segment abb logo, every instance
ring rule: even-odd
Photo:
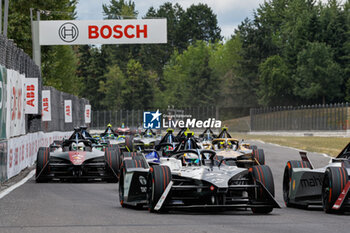
[[[66,114],[67,116],[71,116],[71,109],[70,105],[67,105],[66,108]]]
[[[100,29],[98,26],[94,25],[89,25],[88,28],[88,38],[91,39],[99,39],[97,38],[101,37],[104,39],[108,39],[112,37],[116,39],[120,39],[124,37],[124,36],[129,39],[136,38],[141,38],[141,34],[143,39],[148,37],[148,29],[147,25],[136,25],[136,27],[133,25],[126,25],[123,29],[123,25],[116,25],[112,27],[108,25],[103,25]]]
[[[12,121],[16,119],[16,115],[17,117],[17,119],[21,119],[22,111],[22,89],[20,88],[17,89],[15,86],[13,86],[11,94],[11,100],[12,98],[11,104],[12,102],[11,113],[11,119]]]
[[[43,98],[43,111],[48,112],[49,112],[49,99],[47,98]]]
[[[90,109],[87,109],[86,112],[86,117],[89,118],[90,118]]]
[[[35,85],[28,85],[26,88],[26,96],[27,102],[26,100],[27,105],[29,105],[33,107],[36,105],[34,105],[35,97]]]

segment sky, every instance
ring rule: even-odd
[[[247,17],[252,18],[254,9],[258,8],[260,3],[261,5],[265,0],[134,0],[136,7],[136,9],[139,13],[138,18],[142,18],[146,13],[151,6],[157,9],[161,5],[166,2],[179,3],[184,9],[188,8],[191,4],[206,3],[210,7],[217,16],[219,26],[222,30],[221,35],[228,39],[233,33],[235,28]],[[102,4],[108,4],[111,0],[79,0],[77,8],[77,15],[79,20],[94,20],[103,19],[102,8]]]

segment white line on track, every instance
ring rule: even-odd
[[[0,199],[1,199],[7,195],[11,192],[25,183],[34,176],[35,172],[35,170],[32,171],[24,178],[20,181],[6,189],[1,192],[0,193]]]

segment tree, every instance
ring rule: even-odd
[[[79,46],[77,53],[79,60],[77,71],[77,74],[80,78],[82,84],[80,88],[80,96],[89,99],[91,104],[94,109],[103,109],[106,107],[100,102],[105,98],[105,93],[96,91],[96,89],[99,89],[100,82],[103,81],[104,82],[106,78],[105,74],[108,69],[108,65],[110,64],[110,57],[105,51],[95,47],[92,47],[88,45]]]
[[[152,7],[149,9],[144,18],[167,18],[167,36],[168,42],[165,44],[156,44],[142,45],[139,53],[138,59],[143,65],[144,69],[149,70],[153,70],[157,72],[158,76],[162,76],[163,68],[165,64],[169,61],[171,56],[175,50],[179,50],[182,45],[182,40],[178,39],[178,34],[181,29],[180,26],[180,20],[184,12],[184,11],[179,4],[172,5],[169,1],[160,6],[157,10]]]
[[[114,65],[110,67],[109,66],[108,71],[105,75],[105,80],[107,81],[102,81],[102,79],[99,83],[99,87],[98,92],[103,93],[105,97],[101,100],[101,105],[106,109],[114,111],[121,109],[123,106],[128,100],[123,99],[122,96],[122,89],[125,88],[126,84],[125,85],[126,79],[121,69],[116,65]]]
[[[240,55],[242,47],[242,44],[239,36],[235,36],[229,40],[225,43],[216,43],[212,45],[211,53],[210,58],[209,65],[212,70],[212,78],[216,80],[219,85],[220,90],[216,98],[220,100],[216,102],[220,106],[230,106],[234,107],[241,106],[243,94],[246,88],[242,85],[243,83],[238,75],[239,63],[242,59]]]
[[[270,106],[283,105],[294,104],[291,101],[293,94],[292,88],[294,85],[289,73],[288,67],[283,58],[278,55],[275,55],[270,57],[260,64],[260,69],[259,67],[260,74],[259,79],[260,83],[258,95],[259,95],[259,103],[265,106]]]
[[[135,4],[132,0],[127,1],[123,0],[110,0],[110,1],[109,5],[105,4],[103,4],[103,13],[105,17],[106,15],[106,19],[129,19],[136,18],[138,14],[138,11],[136,11]]]
[[[184,50],[187,47],[188,43],[192,44],[199,40],[210,42],[220,41],[222,38],[220,34],[222,30],[218,26],[217,16],[213,12],[211,8],[206,4],[199,3],[198,5],[191,5],[182,16],[180,22],[180,27],[181,31],[178,31],[177,35],[180,40],[181,38],[183,42],[182,45]]]
[[[342,71],[339,65],[333,60],[333,53],[330,47],[324,43],[314,42],[308,42],[305,49],[300,52],[297,59],[297,69],[294,78],[297,84],[294,90],[295,94],[309,101],[322,101],[323,104],[332,100],[341,95],[340,88],[342,84]]]
[[[167,105],[172,105],[188,107],[195,106],[211,105],[216,104],[218,100],[219,84],[212,75],[212,71],[209,65],[210,56],[212,47],[203,41],[198,41],[193,45],[189,46],[188,49],[183,52],[183,54],[175,53],[168,65],[166,65],[164,73],[164,81]]]

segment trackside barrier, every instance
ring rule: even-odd
[[[35,163],[38,150],[41,147],[46,147],[50,144],[55,140],[61,140],[68,137],[73,132],[52,132],[48,133],[40,132],[35,133],[31,133],[23,136],[9,139],[6,143],[0,143],[0,153],[6,156],[7,163],[6,170],[6,176],[3,174],[0,175],[4,176],[2,180],[8,179],[20,173],[24,169],[31,166]],[[2,151],[1,145],[4,145],[7,144]]]

